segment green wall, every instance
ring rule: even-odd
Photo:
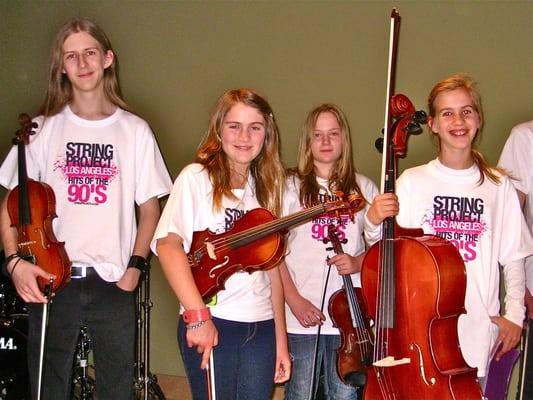
[[[380,158],[373,145],[383,123],[390,13],[393,5],[398,7],[402,16],[396,90],[408,95],[418,108],[423,108],[429,90],[436,81],[454,72],[468,72],[476,78],[482,91],[486,122],[481,148],[494,164],[512,125],[533,118],[533,1],[525,1],[149,1],[26,1],[0,0],[0,158],[8,150],[19,112],[35,113],[45,91],[47,61],[52,38],[60,25],[71,16],[85,16],[95,20],[106,30],[119,56],[122,86],[127,102],[150,123],[157,137],[172,176],[193,159],[196,148],[206,128],[210,111],[217,97],[228,88],[253,87],[265,94],[270,101],[281,129],[284,161],[293,166],[299,128],[306,112],[321,101],[335,102],[345,110],[352,128],[356,164],[361,172],[377,180],[379,175]],[[153,322],[151,372],[165,374],[184,374],[175,341],[177,302],[165,282],[155,259],[152,277]],[[400,164],[405,168],[434,158],[435,150],[427,135],[411,138],[408,159]]]

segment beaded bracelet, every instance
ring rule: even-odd
[[[6,257],[4,262],[6,265],[13,259],[17,257],[21,257],[20,254],[16,253],[14,253],[12,254],[7,257]]]
[[[5,275],[9,277],[11,276],[11,274],[8,269],[8,264],[14,259],[18,257],[20,258],[21,257],[18,253],[14,253],[5,258],[5,259],[2,265],[2,268],[4,272],[5,270]]]
[[[192,330],[197,329],[206,323],[207,320],[205,320],[197,323],[196,324],[186,325],[186,329],[190,329]]]

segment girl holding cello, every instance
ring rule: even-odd
[[[58,239],[65,242],[65,248],[72,264],[70,282],[55,295],[49,314],[41,399],[71,399],[72,367],[78,337],[82,324],[87,326],[92,339],[96,374],[96,395],[102,399],[133,399],[135,324],[134,291],[150,250],[149,246],[160,212],[158,198],[169,192],[171,181],[153,134],[145,121],[130,112],[120,94],[117,75],[117,59],[103,30],[91,21],[75,17],[63,25],[55,37],[50,62],[48,89],[37,120],[38,128],[26,148],[28,177],[47,183],[54,190],[58,218],[54,220],[54,230]],[[8,260],[6,267],[20,296],[28,303],[47,303],[39,289],[36,278],[50,279],[53,274],[21,258],[18,251],[17,229],[11,224],[4,199],[0,221],[1,237]],[[32,392],[36,399],[42,304],[31,304],[29,316],[28,354]],[[17,152],[13,148],[0,169],[0,184],[11,190],[17,183]],[[137,224],[135,212],[136,205],[139,211]]]
[[[251,273],[242,272],[233,274],[225,283],[225,287],[206,305],[196,284],[186,254],[190,249],[194,232],[208,229],[217,233],[225,232],[250,210],[263,206],[279,216],[284,179],[284,171],[279,154],[279,133],[270,104],[260,95],[252,89],[228,90],[219,98],[211,115],[207,135],[201,144],[197,153],[196,162],[185,167],[177,178],[156,230],[151,248],[158,254],[164,272],[182,307],[178,325],[178,341],[194,400],[208,399],[214,389],[217,399],[235,399],[266,400],[271,398],[274,382],[280,383],[289,379],[291,364],[288,353],[285,326],[283,291],[278,268]],[[208,379],[214,371],[214,379]]]
[[[458,324],[459,340],[463,356],[469,365],[477,368],[481,386],[484,387],[488,363],[492,354],[498,359],[519,342],[524,311],[523,299],[525,286],[523,258],[532,253],[533,249],[521,211],[517,195],[508,177],[502,169],[490,167],[481,153],[474,148],[483,124],[483,114],[480,95],[473,80],[469,76],[457,74],[438,82],[431,91],[428,100],[429,117],[428,122],[432,134],[438,141],[438,154],[436,159],[424,165],[406,170],[398,179],[396,187],[397,198],[392,194],[379,195],[374,201],[382,206],[368,211],[366,218],[369,241],[376,241],[380,235],[379,224],[387,216],[395,215],[399,203],[400,210],[396,221],[403,227],[421,227],[427,233],[438,235],[453,243],[465,262],[467,281],[465,304],[466,313],[460,316]],[[499,289],[500,285],[500,274],[499,265],[502,265],[506,291],[504,312],[500,315]]]
[[[365,245],[362,232],[364,212],[360,211],[351,222],[349,214],[338,217],[320,216],[289,231],[288,252],[280,267],[287,305],[286,310],[289,347],[293,360],[292,378],[285,386],[285,399],[290,400],[309,400],[311,382],[316,382],[322,365],[324,370],[326,399],[355,399],[356,389],[343,383],[336,372],[336,351],[340,344],[339,329],[333,326],[332,317],[319,310],[329,264],[335,266],[337,271],[329,276],[324,299],[329,299],[333,293],[343,286],[342,275],[351,274],[359,287],[359,273]],[[379,191],[371,180],[356,172],[353,162],[350,130],[345,116],[338,106],[331,104],[321,104],[309,112],[305,121],[299,143],[297,166],[288,178],[284,198],[284,214],[291,214],[302,209],[309,203],[324,202],[335,196],[335,191],[341,191],[346,195],[355,193],[371,200]],[[331,249],[331,244],[323,242],[328,238],[328,228],[330,224],[338,225],[339,238],[343,244],[345,254],[335,255]],[[313,371],[317,325],[321,325],[317,364]]]

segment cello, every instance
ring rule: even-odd
[[[382,240],[371,247],[364,258],[361,276],[364,301],[375,323],[375,338],[372,367],[369,371],[363,399],[405,400],[410,399],[481,399],[482,395],[476,376],[476,369],[468,366],[464,360],[459,346],[457,323],[459,315],[465,312],[464,305],[466,286],[466,276],[464,264],[458,251],[451,243],[435,235],[425,235],[421,229],[405,229],[397,225],[394,217],[387,217],[382,224]],[[389,54],[389,71],[385,119],[381,191],[394,194],[396,174],[397,157],[405,156],[407,136],[421,132],[420,124],[425,123],[425,113],[415,112],[414,107],[407,97],[402,95],[391,96],[394,86],[394,65],[396,57],[399,21],[399,13],[394,9],[391,16],[391,42]]]
[[[354,288],[350,275],[342,275],[343,281],[343,287],[331,295],[328,308],[333,324],[340,332],[340,345],[337,350],[336,367],[337,373],[342,382],[353,387],[364,387],[366,381],[367,369],[371,366],[373,345],[374,340],[370,328],[368,314],[362,299],[361,288]],[[328,230],[328,238],[336,255],[344,253],[335,225],[329,225]]]

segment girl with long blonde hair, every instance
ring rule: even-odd
[[[473,79],[463,74],[457,74],[438,82],[431,91],[428,98],[429,122],[430,133],[438,140],[438,157],[426,164],[404,171],[397,181],[397,193],[399,204],[398,224],[405,227],[422,227],[426,233],[435,234],[451,241],[456,247],[465,262],[467,285],[465,301],[466,314],[460,316],[458,326],[460,347],[467,363],[477,369],[483,387],[490,356],[494,355],[498,359],[519,342],[525,309],[523,302],[525,287],[523,258],[533,253],[533,246],[522,215],[517,195],[509,177],[499,169],[490,167],[481,153],[474,147],[484,122],[480,94]],[[379,223],[393,211],[378,213],[369,210],[367,217],[374,240],[379,238]],[[499,297],[501,264],[506,290],[504,306],[501,315]],[[387,194],[378,196],[376,202],[394,204],[394,195]]]
[[[206,306],[195,282],[187,258],[194,232],[209,229],[213,232],[221,233],[231,228],[235,221],[254,208],[264,207],[277,214],[281,208],[281,197],[284,179],[284,171],[279,155],[279,133],[271,107],[263,97],[251,89],[229,90],[219,98],[212,113],[207,134],[197,153],[196,162],[185,167],[176,180],[153,239],[152,247],[158,254],[164,272],[181,305],[178,327],[178,341],[194,399],[208,399],[206,368],[211,356],[214,363],[214,377],[217,399],[270,399],[274,384],[286,381],[290,374],[291,363],[288,355],[283,302],[283,291],[278,269],[249,273],[234,273],[225,283],[225,287]]]
[[[333,325],[328,311],[320,309],[323,295],[327,299],[344,284],[342,275],[350,274],[356,286],[360,286],[359,273],[365,246],[363,238],[364,212],[360,211],[352,220],[348,214],[337,216],[322,215],[289,231],[288,252],[280,267],[285,293],[289,349],[293,358],[292,379],[285,385],[285,399],[293,400],[314,398],[317,392],[316,387],[310,389],[313,382],[318,382],[318,375],[321,369],[324,373],[324,391],[327,399],[356,399],[356,389],[343,383],[337,375],[335,356],[340,343],[340,332]],[[307,114],[299,141],[297,166],[288,177],[284,197],[284,213],[290,214],[298,211],[310,204],[335,200],[340,191],[345,195],[355,194],[371,200],[377,193],[377,187],[370,179],[356,172],[353,161],[351,135],[347,120],[341,109],[333,104],[325,103],[314,108]],[[326,241],[330,224],[336,225],[345,254],[336,255]],[[319,339],[317,363],[313,368],[317,331],[320,324],[321,328]],[[331,273],[327,282],[326,277],[329,266],[334,266],[337,271]],[[368,202],[364,208],[372,207]]]

